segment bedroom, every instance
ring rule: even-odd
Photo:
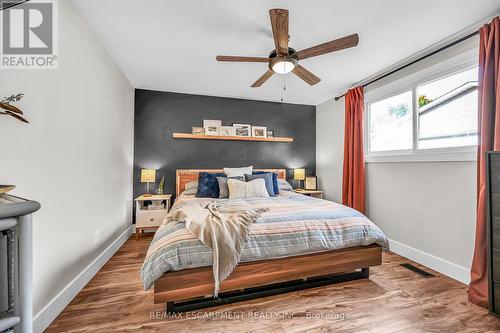
[[[464,1],[428,0],[410,4],[394,0],[344,2],[324,1],[202,1],[58,0],[1,1],[0,130],[4,139],[0,151],[0,247],[0,332],[15,326],[14,332],[111,332],[115,331],[216,332],[500,332],[500,291],[495,283],[500,266],[496,259],[497,169],[499,147],[496,120],[500,112],[500,4],[495,0]]]

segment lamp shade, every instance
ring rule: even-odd
[[[144,183],[154,183],[156,179],[156,170],[152,169],[142,169],[141,172],[141,182]]]
[[[305,178],[305,169],[301,168],[302,169],[294,169],[294,179],[297,180],[304,180]]]

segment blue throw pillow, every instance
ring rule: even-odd
[[[225,177],[225,173],[218,173],[200,172],[198,179],[198,188],[197,192],[196,197],[205,198],[219,198],[219,186],[217,181],[217,177]]]
[[[278,178],[278,174],[273,172],[257,171],[253,171],[253,175],[270,173],[271,175],[272,173],[272,181],[274,193],[274,195],[278,195],[279,193]]]
[[[273,183],[273,178],[272,173],[265,173],[261,174],[251,175],[245,174],[245,179],[248,183],[249,182],[256,179],[264,179],[266,188],[269,195],[270,196],[275,196],[274,192]]]

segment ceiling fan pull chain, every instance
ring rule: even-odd
[[[284,96],[286,91],[286,75],[283,75],[283,88],[281,96],[281,102],[285,101],[284,100]]]

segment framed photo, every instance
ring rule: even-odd
[[[234,131],[234,135],[236,136],[251,137],[251,125],[247,124],[233,124]]]
[[[267,130],[267,137],[272,138],[274,137],[274,131],[272,130]]]
[[[192,134],[195,135],[204,135],[204,128],[202,127],[192,127]]]
[[[222,124],[222,121],[220,120],[203,120],[203,125],[205,133],[205,135],[215,135],[215,136],[219,135],[220,128]]]
[[[317,188],[317,177],[315,176],[308,176],[306,177],[305,178],[305,182],[304,186],[306,190],[316,190]]]
[[[263,126],[252,126],[252,137],[259,137],[263,138],[267,137],[267,128]]]
[[[233,136],[235,135],[235,131],[233,126],[221,126],[220,129],[220,135],[223,136]]]

